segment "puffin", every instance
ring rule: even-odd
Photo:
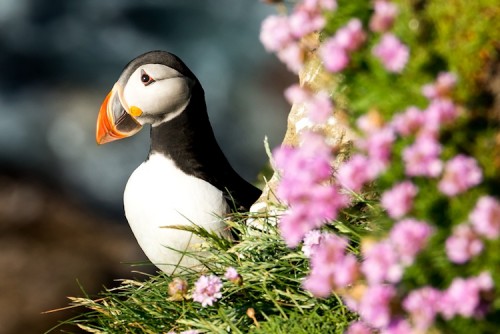
[[[209,120],[203,88],[198,79],[179,57],[166,51],[152,51],[141,55],[129,62],[100,107],[97,119],[96,140],[100,145],[135,135],[145,125],[150,125],[150,148],[145,161],[131,174],[124,191],[124,209],[126,218],[138,243],[150,261],[162,271],[171,275],[179,268],[185,270],[200,270],[201,264],[186,252],[198,251],[203,240],[191,232],[167,227],[178,226],[198,226],[228,238],[232,238],[222,218],[233,210],[248,210],[261,194],[260,190],[245,180],[233,169],[218,144]]]

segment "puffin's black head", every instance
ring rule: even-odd
[[[151,51],[140,56],[131,61],[124,69],[119,79],[102,104],[98,115],[96,139],[99,144],[105,143],[130,136],[138,132],[144,124],[156,125],[168,121],[181,113],[189,103],[193,87],[199,86],[199,81],[184,63],[176,56],[170,53],[162,51]]]

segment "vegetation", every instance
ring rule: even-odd
[[[89,311],[70,322],[91,333],[162,333],[197,330],[201,333],[330,333],[354,332],[353,322],[361,333],[375,332],[390,333],[398,329],[403,333],[429,332],[444,333],[494,333],[500,325],[499,268],[499,212],[500,166],[498,81],[500,18],[498,5],[495,0],[395,1],[398,9],[390,25],[374,28],[370,23],[375,15],[372,1],[337,1],[301,1],[289,7],[290,16],[303,10],[307,4],[316,3],[316,13],[308,7],[310,17],[317,14],[325,18],[319,25],[321,46],[316,51],[324,59],[327,74],[340,84],[323,86],[336,108],[344,110],[360,139],[351,153],[372,163],[377,158],[383,167],[370,175],[361,173],[359,186],[342,177],[342,167],[327,180],[319,178],[308,181],[334,192],[336,201],[349,196],[349,204],[337,202],[334,210],[323,216],[323,222],[292,220],[293,210],[315,195],[305,191],[298,201],[285,188],[297,180],[286,176],[291,159],[299,159],[311,145],[275,154],[282,179],[277,191],[282,210],[276,216],[260,217],[261,229],[246,224],[249,214],[238,214],[224,219],[240,238],[232,243],[195,227],[193,231],[205,237],[205,257],[198,257],[207,267],[203,272],[183,271],[173,277],[160,274],[137,281],[123,281],[119,288],[105,291],[99,298],[73,299],[73,304],[86,307]],[[343,285],[330,277],[328,294],[304,283],[320,275],[317,256],[304,254],[304,242],[291,241],[291,232],[301,224],[326,235],[343,237],[328,239],[332,247],[341,247],[341,259],[355,257],[361,264],[353,266]],[[413,106],[421,114],[432,115],[431,109],[448,102],[432,132],[432,144],[439,148],[431,158],[440,163],[439,171],[410,169],[408,148],[416,149],[418,141],[431,126],[428,118],[407,133],[396,126],[396,118]],[[266,35],[289,18],[282,16],[264,24],[261,39],[268,50],[276,53],[292,71],[299,71],[307,60],[308,46],[300,43],[311,31],[282,36]],[[397,240],[390,239],[402,221],[409,220],[423,235],[406,261],[400,258],[404,252]],[[218,297],[212,293],[212,306],[193,300],[201,276],[218,276],[223,284]],[[382,199],[401,182],[410,182],[417,190],[408,192],[410,200],[398,214]],[[352,38],[340,51],[332,40],[354,17],[360,20],[362,29],[354,27]],[[396,50],[402,53],[399,63],[388,61],[386,50],[375,51],[388,33],[397,37]],[[393,247],[398,258],[375,267],[374,248]],[[384,311],[376,317],[368,311],[366,304],[379,301],[367,295],[371,288],[386,289],[377,307]],[[387,130],[391,132],[383,146],[374,147],[375,135]],[[344,63],[330,61],[332,52],[345,52]],[[479,206],[485,197],[492,209],[489,218]],[[172,292],[172,284],[177,277],[188,287]],[[309,117],[322,123],[322,110],[314,110]],[[305,97],[322,98],[295,92],[292,101]],[[234,268],[239,276],[226,278],[228,268]],[[417,294],[421,301],[416,310],[411,301]],[[473,299],[454,299],[456,306],[441,306],[456,297]],[[453,172],[453,161],[466,171]],[[308,208],[325,199],[313,197]],[[295,58],[290,58],[291,49],[300,48]],[[383,155],[374,158],[374,151],[383,148]],[[374,276],[375,269],[383,269],[379,277]],[[331,264],[340,270],[340,264],[331,259]],[[490,222],[488,233],[483,222]],[[421,152],[429,155],[428,147]],[[353,167],[350,159],[345,166]],[[405,61],[405,49],[410,51]],[[390,275],[392,269],[401,271]],[[315,244],[321,249],[322,241]]]

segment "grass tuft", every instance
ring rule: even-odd
[[[335,295],[327,299],[317,299],[301,288],[302,281],[309,272],[309,261],[299,249],[290,249],[286,246],[275,227],[263,219],[263,229],[258,229],[245,225],[248,215],[237,213],[226,219],[228,225],[238,237],[238,241],[229,241],[199,227],[193,226],[186,228],[204,239],[206,243],[200,253],[186,253],[198,259],[206,266],[201,272],[184,270],[172,276],[161,273],[151,276],[145,274],[143,281],[123,280],[119,287],[105,290],[95,298],[70,298],[72,305],[85,308],[85,312],[79,317],[65,321],[89,333],[167,333],[171,331],[179,332],[191,329],[195,329],[202,333],[342,333],[355,316],[342,304],[340,299]],[[222,297],[211,307],[202,307],[200,303],[193,302],[190,295],[194,282],[203,274],[215,274],[222,278],[228,267],[234,267],[242,277],[241,283],[237,284],[223,279]],[[189,289],[185,298],[173,300],[168,293],[168,286],[176,276],[188,281]]]

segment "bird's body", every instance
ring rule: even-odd
[[[176,56],[166,52],[155,51],[140,56],[128,64],[119,80],[104,102],[98,118],[97,141],[102,143],[132,135],[144,124],[151,124],[151,145],[148,157],[134,172],[128,181],[124,195],[124,206],[127,219],[141,247],[150,260],[164,272],[172,273],[176,267],[192,267],[198,263],[193,259],[182,254],[186,251],[193,251],[202,240],[188,232],[166,227],[193,224],[221,234],[227,233],[221,219],[232,207],[248,209],[260,194],[260,190],[248,183],[233,170],[217,143],[209,121],[202,87],[196,77]]]
[[[173,270],[176,264],[182,261],[182,265],[189,267],[195,265],[196,261],[189,257],[183,257],[182,251],[192,250],[202,241],[188,232],[165,228],[172,225],[186,225],[191,222],[206,229],[224,233],[224,225],[220,219],[230,210],[222,192],[208,182],[185,173],[177,167],[173,161],[162,154],[156,153],[149,156],[148,160],[141,164],[133,173],[128,180],[124,195],[124,204],[126,217],[139,244],[149,259],[165,272]],[[178,250],[177,255],[172,249]]]

